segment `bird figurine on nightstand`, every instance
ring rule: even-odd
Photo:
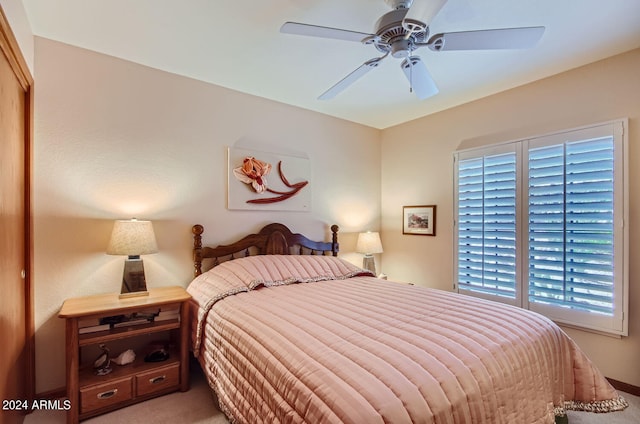
[[[93,367],[96,375],[105,375],[111,373],[112,369],[110,365],[109,350],[105,344],[100,344],[100,348],[102,352],[96,359],[94,362]]]

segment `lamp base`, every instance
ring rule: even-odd
[[[148,295],[145,278],[143,262],[140,257],[128,257],[125,261],[120,298],[143,296]]]
[[[375,264],[375,260],[373,256],[371,255],[365,255],[363,259],[363,268],[371,272],[375,275],[373,276],[377,275],[376,273]]]
[[[146,291],[138,291],[136,292],[122,293],[119,295],[119,299],[133,298],[136,297],[148,296],[150,292]]]

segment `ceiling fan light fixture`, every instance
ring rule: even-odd
[[[401,66],[402,69],[409,82],[411,90],[421,100],[431,97],[437,94],[439,91],[434,81],[420,57],[416,56],[409,56],[402,61]]]

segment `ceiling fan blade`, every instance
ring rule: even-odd
[[[418,56],[411,56],[404,59],[401,64],[402,69],[410,84],[412,90],[418,98],[422,100],[437,94],[439,91],[436,85],[428,71],[424,63]]]
[[[328,100],[333,98],[344,90],[349,86],[374,68],[378,66],[381,61],[387,55],[369,60],[353,71],[317,98],[320,100]]]
[[[431,22],[440,11],[447,1],[448,0],[413,0],[413,1],[403,20],[402,24],[405,29],[409,31],[421,30],[424,31],[426,27],[430,25]],[[416,29],[416,27],[421,27],[423,28]]]
[[[519,28],[498,29],[456,32],[437,34],[432,37],[427,44],[431,50],[438,51],[461,50],[505,49],[520,49],[533,47],[540,39],[545,31],[545,27],[523,27]]]
[[[359,42],[368,37],[372,37],[373,34],[359,32],[334,28],[307,24],[292,22],[285,22],[280,29],[281,33],[300,35],[334,39]]]

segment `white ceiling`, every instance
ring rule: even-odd
[[[426,48],[417,51],[427,66],[440,91],[436,96],[420,101],[411,92],[398,60],[390,57],[334,99],[327,101],[316,100],[318,96],[365,61],[381,55],[374,47],[352,42],[281,34],[278,29],[286,20],[372,33],[376,20],[391,8],[382,0],[23,0],[34,35],[62,42],[258,96],[316,111],[380,129],[401,123],[623,52],[640,47],[640,0],[450,0],[430,24],[431,33],[527,26],[545,26],[546,30],[539,44],[530,50],[467,51],[434,52]]]

